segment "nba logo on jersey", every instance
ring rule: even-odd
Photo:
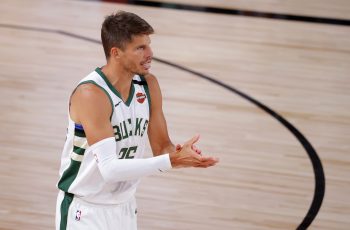
[[[81,217],[81,210],[77,210],[76,213],[75,221],[76,219],[76,221],[80,221]]]
[[[146,95],[140,92],[139,91],[136,95],[137,101],[142,104],[144,101],[146,97]]]

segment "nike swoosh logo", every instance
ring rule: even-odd
[[[122,101],[119,102],[116,104],[115,105],[116,108],[121,102]]]

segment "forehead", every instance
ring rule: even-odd
[[[133,35],[131,41],[126,45],[129,46],[134,46],[150,44],[151,42],[150,36],[148,35]]]

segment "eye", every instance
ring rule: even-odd
[[[136,49],[138,50],[144,50],[146,48],[143,46],[141,46]]]

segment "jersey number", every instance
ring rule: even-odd
[[[132,146],[134,147],[126,148],[122,148],[119,153],[119,155],[118,153],[119,159],[133,159],[135,156],[134,155],[137,149],[137,146]]]

